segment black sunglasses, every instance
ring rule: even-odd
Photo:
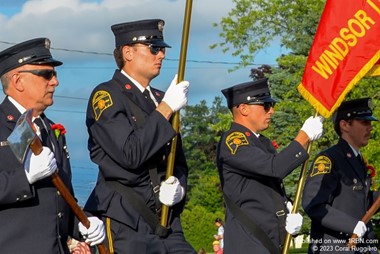
[[[161,51],[165,54],[165,47],[155,46],[151,44],[143,44],[149,47],[150,49],[151,54],[156,55]]]
[[[56,78],[57,76],[57,72],[55,70],[51,69],[43,69],[39,70],[20,70],[19,73],[31,73],[37,76],[43,77],[45,79],[49,81],[55,76]]]
[[[276,102],[251,102],[247,104],[254,105],[258,105],[263,106],[263,107],[265,111],[265,112],[269,112],[269,110],[275,106]]]

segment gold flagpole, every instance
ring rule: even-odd
[[[308,169],[308,160],[306,160],[303,164],[300,174],[300,175],[296,192],[295,198],[293,203],[293,207],[291,213],[297,213],[300,205],[303,188],[306,180]],[[291,234],[287,233],[285,240],[284,247],[282,253],[283,254],[288,254],[290,243],[292,236]],[[312,142],[309,142],[309,143],[306,150],[309,156],[311,152]],[[318,113],[315,113],[315,117],[318,116]]]
[[[291,212],[292,213],[297,213],[301,200],[301,195],[303,188],[307,176],[308,168],[307,170],[308,165],[308,161],[305,161],[303,165],[301,170],[298,184],[295,197],[293,204],[293,208]],[[292,235],[288,233],[286,235],[283,251],[282,254],[288,254],[288,251],[292,237]],[[307,147],[307,151],[309,155],[311,151],[311,146],[312,142],[310,142]]]
[[[184,75],[186,59],[187,51],[188,40],[190,27],[191,14],[192,6],[192,0],[187,0],[186,5],[183,28],[180,57],[179,59],[178,78],[178,83],[184,80]],[[173,116],[172,121],[172,125],[173,129],[178,133],[172,140],[170,152],[167,159],[166,179],[173,175],[176,150],[177,138],[179,132],[180,122],[180,115],[178,110]],[[169,211],[169,207],[165,205],[162,205],[161,218],[161,225],[165,227],[167,226],[168,215]]]

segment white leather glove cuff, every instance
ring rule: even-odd
[[[367,230],[367,228],[364,222],[362,221],[358,221],[358,222],[353,231],[353,233],[357,235],[359,239],[360,238],[363,237]]]
[[[162,182],[160,188],[159,199],[161,203],[168,206],[172,206],[178,203],[184,198],[185,194],[184,188],[180,185],[179,181],[176,177],[172,176],[167,179],[167,180]]]
[[[166,102],[171,109],[175,112],[179,110],[183,107],[187,105],[187,95],[188,91],[189,83],[188,81],[183,81],[177,84],[177,75],[175,75],[175,76],[166,92],[162,101]]]
[[[303,218],[300,213],[295,213],[297,214],[288,213],[286,219],[286,224],[285,228],[288,233],[292,235],[294,235],[298,234],[301,229],[303,221]]]
[[[312,116],[305,121],[301,129],[303,131],[308,135],[311,141],[317,140],[318,139],[322,136],[323,130],[323,122],[324,118],[321,116],[314,117]]]
[[[289,214],[290,213],[291,213],[293,209],[293,205],[292,202],[288,201],[286,201],[286,206]]]
[[[30,184],[32,184],[39,180],[47,177],[53,174],[57,170],[57,166],[56,161],[54,157],[54,153],[47,147],[43,147],[42,152],[38,155],[34,155],[31,150],[29,150],[24,163],[24,167],[27,178]]]
[[[90,244],[92,246],[102,243],[105,238],[105,233],[103,221],[96,217],[89,217],[88,219],[90,222],[90,227],[87,229],[80,221],[78,225],[79,230],[83,237],[86,241],[85,242]]]

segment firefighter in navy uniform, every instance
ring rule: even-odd
[[[67,204],[52,182],[50,176],[56,171],[69,191],[74,195],[71,179],[71,170],[64,132],[56,136],[53,129],[53,122],[45,115],[44,111],[53,104],[53,97],[54,91],[59,84],[55,67],[62,65],[62,62],[55,60],[50,53],[50,40],[46,38],[35,38],[15,45],[0,52],[0,74],[3,90],[6,96],[0,106],[0,239],[0,253],[5,254],[70,254],[67,244],[68,236],[81,239],[79,232],[86,236],[87,240],[93,245],[101,243],[105,235],[103,222],[95,217],[90,217],[90,226],[88,230],[77,220]],[[41,154],[35,155],[28,150],[24,162],[20,163],[7,143],[7,139],[14,129],[20,116],[28,109],[33,109],[33,121],[40,121],[40,125],[34,124],[44,146]],[[45,143],[43,137],[43,129],[46,134]]]
[[[302,224],[302,217],[299,213],[295,214],[290,214],[286,206],[290,204],[286,197],[282,183],[283,178],[304,162],[309,157],[305,149],[310,140],[318,139],[322,134],[322,117],[311,117],[307,119],[295,139],[285,148],[281,152],[277,153],[271,141],[259,133],[268,128],[274,110],[275,101],[271,96],[266,78],[255,81],[241,84],[222,90],[233,116],[233,122],[229,130],[222,135],[218,146],[217,163],[226,205],[226,212],[224,242],[224,254],[249,253],[271,254],[280,252],[285,239],[286,231],[292,234],[298,234]]]
[[[372,101],[368,98],[363,98],[343,102],[333,116],[334,128],[339,137],[338,143],[319,154],[315,159],[308,174],[303,193],[303,208],[312,221],[309,249],[309,253],[334,253],[338,252],[351,253],[361,253],[347,248],[347,241],[353,233],[358,235],[360,241],[376,243],[376,241],[367,241],[374,238],[373,227],[371,223],[365,224],[360,220],[378,196],[378,192],[371,191],[371,178],[367,171],[360,149],[368,144],[373,128],[371,122],[377,120],[373,115],[370,105]],[[372,253],[371,250],[375,250],[373,245],[369,245],[368,252],[364,251],[363,253]],[[368,247],[367,244],[357,244],[357,251],[361,247]]]
[[[99,166],[99,171],[97,183],[85,206],[85,210],[102,216],[106,223],[107,233],[107,242],[111,253],[125,254],[144,253],[196,253],[184,237],[179,216],[184,208],[188,169],[182,148],[180,136],[178,139],[173,176],[165,180],[167,154],[170,148],[170,143],[176,133],[169,121],[172,114],[187,104],[188,81],[183,81],[177,84],[176,76],[165,93],[151,87],[151,80],[159,75],[166,48],[170,47],[163,39],[164,20],[152,19],[116,24],[111,27],[114,34],[116,47],[114,51],[114,55],[118,68],[114,73],[112,79],[97,86],[92,92],[88,105],[86,123],[89,135],[88,147],[92,161]],[[170,209],[167,228],[162,227],[159,223],[161,204],[169,205]]]

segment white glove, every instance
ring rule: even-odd
[[[172,206],[180,202],[183,198],[185,194],[184,188],[180,185],[179,180],[174,176],[170,176],[167,180],[162,182],[160,187],[159,198],[160,202],[165,205],[170,206]]]
[[[30,184],[32,184],[39,180],[47,177],[53,174],[57,170],[57,166],[56,161],[54,157],[54,153],[47,147],[43,147],[42,151],[39,155],[35,155],[30,151],[29,151],[25,160],[24,167],[26,174],[26,176]]]
[[[323,123],[322,125],[324,118],[321,116],[314,117],[312,116],[305,121],[301,129],[302,130],[308,135],[311,141],[317,140],[318,139],[322,136],[323,130]]]
[[[353,233],[357,235],[359,239],[360,238],[363,237],[367,230],[367,228],[364,222],[362,221],[358,221],[358,222],[353,231]]]
[[[183,107],[187,105],[188,98],[187,97],[189,82],[187,81],[183,81],[177,84],[177,75],[175,75],[175,76],[166,92],[162,101],[166,102],[173,111],[174,112],[178,111],[179,110]]]
[[[290,213],[291,213],[293,209],[293,204],[289,201],[286,202],[286,206],[289,214]]]
[[[92,246],[102,243],[105,238],[105,233],[103,221],[99,219],[100,218],[93,216],[95,217],[87,217],[90,222],[90,226],[88,229],[80,222],[78,223],[78,227],[81,234],[86,241],[85,242],[90,244]]]
[[[292,235],[294,235],[298,234],[301,229],[303,221],[303,218],[300,213],[292,214],[293,213],[288,213],[286,219],[286,224],[285,228],[288,233]]]

